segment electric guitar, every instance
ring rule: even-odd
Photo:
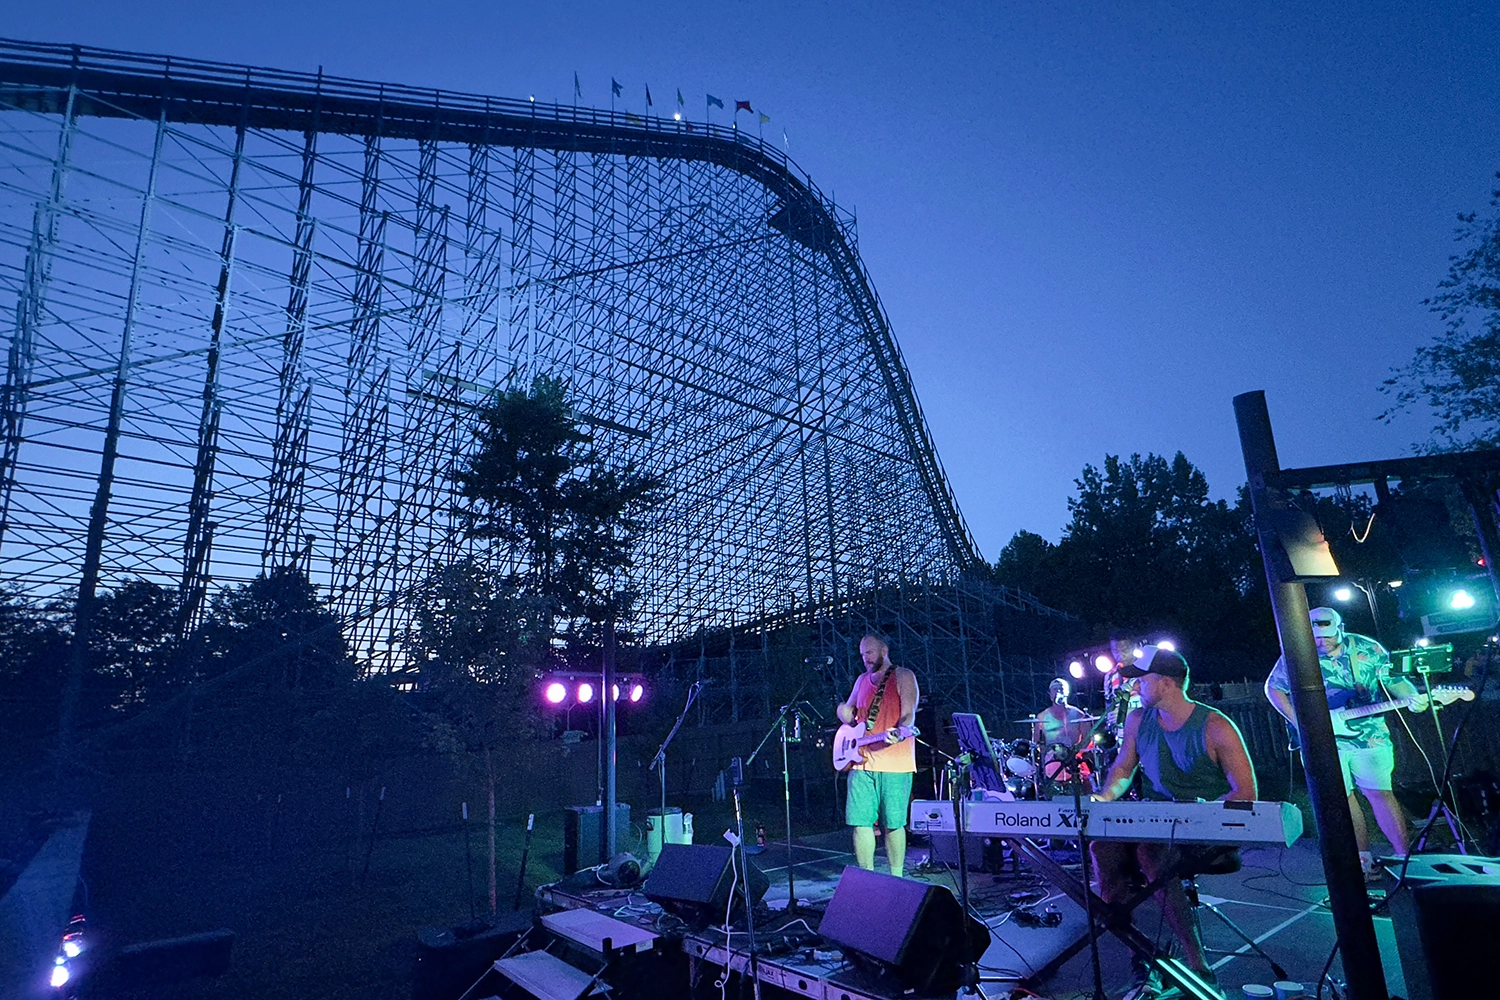
[[[1339,737],[1350,737],[1355,735],[1354,730],[1348,724],[1350,720],[1364,718],[1410,707],[1415,703],[1419,694],[1405,698],[1391,699],[1364,705],[1348,705],[1330,710],[1334,736]],[[1434,687],[1431,691],[1431,701],[1442,707],[1458,701],[1472,701],[1475,697],[1473,690],[1463,684]]]
[[[867,732],[864,723],[855,723],[841,725],[834,738],[833,745],[833,764],[836,771],[844,771],[864,760],[864,747],[876,744],[887,744],[887,731]],[[899,726],[888,732],[894,732],[902,740],[919,735],[919,730],[914,726]]]

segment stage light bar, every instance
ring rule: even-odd
[[[542,677],[539,683],[539,690],[543,703],[549,708],[565,708],[593,704],[603,689],[596,674],[559,673]],[[644,679],[637,675],[621,675],[612,689],[613,700],[617,702],[623,700],[631,704],[643,702],[646,692]]]

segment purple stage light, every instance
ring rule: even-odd
[[[562,682],[554,681],[547,684],[544,690],[544,697],[549,704],[558,705],[562,703],[567,697],[567,687]]]
[[[635,683],[630,687],[629,698],[630,702],[637,703],[643,698],[644,692],[643,684]]]
[[[577,690],[577,699],[579,703],[584,704],[590,703],[593,699],[595,694],[595,690],[592,684],[586,682],[579,684]]]

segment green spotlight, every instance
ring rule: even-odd
[[[1475,603],[1475,599],[1466,589],[1458,589],[1452,594],[1448,603],[1450,607],[1455,610],[1465,610],[1474,607]]]

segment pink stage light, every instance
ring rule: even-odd
[[[1070,663],[1068,670],[1070,675],[1075,679],[1082,679],[1085,675],[1085,668],[1081,661],[1075,660]]]
[[[544,696],[547,702],[553,705],[559,705],[567,698],[567,686],[560,682],[554,681],[546,685],[544,692]]]
[[[629,694],[629,700],[633,703],[638,703],[643,698],[644,692],[643,684],[637,683],[631,687]]]
[[[1094,664],[1095,668],[1101,673],[1107,673],[1114,668],[1114,660],[1106,654],[1102,653],[1095,657]]]
[[[595,694],[595,690],[592,684],[586,682],[579,684],[577,691],[577,699],[579,703],[584,704],[590,703],[593,699]]]

